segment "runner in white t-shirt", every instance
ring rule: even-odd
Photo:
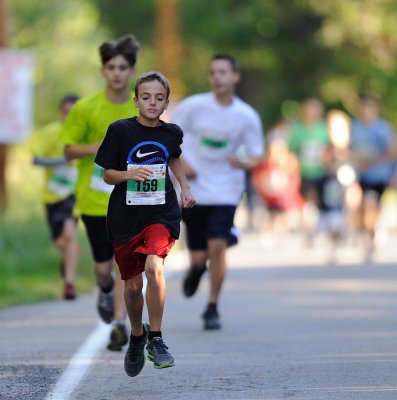
[[[181,211],[187,230],[187,240],[190,253],[191,265],[183,283],[183,290],[186,296],[190,297],[196,292],[201,277],[208,266],[210,273],[210,289],[208,306],[203,315],[204,321],[204,329],[219,329],[220,325],[217,304],[226,269],[226,247],[237,243],[233,225],[234,214],[245,188],[245,170],[250,169],[258,164],[264,152],[262,124],[259,115],[252,107],[235,96],[235,87],[240,79],[239,66],[232,56],[222,54],[211,57],[209,68],[209,78],[212,92],[199,94],[186,98],[174,109],[173,122],[179,125],[184,132],[183,154],[184,168],[188,178],[192,194],[196,200],[196,207]]]

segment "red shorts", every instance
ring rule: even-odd
[[[122,280],[128,280],[133,278],[141,273],[145,270],[145,264],[147,255],[156,255],[165,258],[174,245],[175,241],[168,229],[164,224],[153,224],[146,227],[133,237],[124,243],[114,243],[114,255],[119,268]]]

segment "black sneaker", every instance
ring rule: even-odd
[[[124,364],[124,368],[127,375],[131,377],[135,377],[140,373],[143,368],[145,361],[145,356],[144,351],[147,340],[147,336],[150,328],[148,323],[144,322],[143,325],[143,330],[145,335],[143,340],[137,344],[133,343],[130,338],[129,345],[127,351],[125,355]]]
[[[207,309],[207,311],[201,316],[204,320],[204,329],[207,330],[216,330],[221,328],[221,326],[218,313],[216,310],[211,310]]]
[[[97,300],[97,309],[99,314],[101,318],[105,323],[109,324],[113,321],[114,317],[114,295],[113,291],[108,293],[103,293],[100,289],[99,292]]]
[[[164,368],[175,366],[175,362],[173,356],[168,352],[168,348],[161,337],[155,337],[147,344],[148,355],[148,359],[154,363],[154,367],[159,369]]]
[[[113,351],[121,351],[123,346],[128,343],[128,336],[126,326],[122,323],[116,323],[112,329],[110,336],[110,341],[107,347],[108,350]]]
[[[185,295],[185,296],[190,297],[197,291],[202,275],[206,272],[206,267],[196,268],[190,267],[189,271],[188,272],[183,281],[183,291]]]

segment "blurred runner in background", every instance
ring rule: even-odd
[[[104,42],[99,48],[99,53],[102,65],[101,73],[105,80],[106,85],[104,90],[79,100],[66,120],[62,133],[61,138],[65,146],[65,154],[68,160],[78,159],[78,178],[76,188],[77,205],[86,229],[95,263],[94,269],[99,290],[97,305],[99,314],[105,323],[113,322],[113,326],[108,349],[119,351],[128,341],[128,335],[125,324],[126,313],[123,295],[123,285],[116,267],[116,281],[112,276],[113,262],[113,247],[106,234],[106,217],[109,199],[113,186],[105,183],[103,179],[103,169],[94,163],[94,158],[100,145],[104,139],[108,126],[114,121],[137,114],[128,85],[130,80],[135,74],[135,65],[139,48],[139,44],[133,35],[127,35],[114,42],[110,41]]]
[[[377,225],[380,208],[380,200],[383,193],[392,178],[394,166],[392,161],[394,144],[392,127],[388,122],[379,117],[379,103],[377,99],[371,96],[363,96],[360,100],[359,116],[352,121],[352,136],[350,149],[357,168],[359,183],[362,193],[362,201],[356,211],[360,218],[362,227],[365,233],[365,247],[367,250],[367,261],[371,260],[374,247],[374,238]]]
[[[323,105],[317,98],[310,98],[301,103],[301,119],[292,125],[288,140],[288,144],[291,151],[295,153],[298,159],[300,167],[301,183],[301,193],[305,201],[302,214],[303,227],[306,238],[307,244],[311,246],[314,233],[316,229],[319,218],[319,214],[327,208],[323,201],[325,184],[327,179],[327,169],[326,164],[328,156],[329,140],[326,123],[323,117]]]
[[[268,214],[268,218],[265,218],[266,222],[260,228],[262,234],[260,238],[267,239],[262,235],[266,233],[272,236],[276,233],[286,233],[293,228],[291,213],[295,212],[299,213],[302,205],[302,197],[300,194],[300,181],[299,164],[297,158],[288,148],[287,138],[289,126],[287,121],[282,120],[269,130],[267,152],[262,162],[251,171],[251,181],[254,189],[264,205],[267,209]]]
[[[37,132],[33,137],[31,143],[31,149],[33,156],[33,164],[45,168],[45,180],[41,193],[41,197],[45,207],[47,219],[54,245],[59,251],[61,255],[61,275],[64,281],[63,297],[67,300],[73,300],[76,296],[74,284],[79,252],[79,247],[76,229],[77,223],[76,215],[73,215],[75,200],[74,192],[77,175],[77,171],[74,165],[65,159],[63,151],[63,145],[59,139],[64,121],[73,106],[78,99],[78,95],[70,94],[64,96],[60,102],[59,109],[60,113],[58,121],[50,123]]]
[[[238,243],[233,224],[234,215],[245,188],[245,170],[253,168],[260,162],[264,150],[262,126],[258,113],[250,106],[235,96],[235,88],[240,79],[239,65],[231,55],[219,54],[212,57],[209,64],[209,79],[212,91],[192,96],[184,100],[175,108],[173,121],[182,128],[184,134],[183,153],[184,169],[188,178],[192,193],[198,204],[191,209],[183,209],[182,216],[186,226],[188,247],[190,251],[191,265],[183,283],[183,291],[186,296],[192,296],[197,290],[200,280],[208,265],[210,273],[210,290],[208,304],[203,315],[205,329],[217,329],[221,327],[218,311],[218,302],[226,271],[226,247]],[[237,157],[238,152],[242,149],[243,157]]]

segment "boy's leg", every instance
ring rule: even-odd
[[[226,252],[228,245],[227,241],[224,239],[209,239],[208,242],[209,266],[210,274],[210,283],[209,304],[216,304],[218,300],[223,282],[225,277],[226,271]]]
[[[210,276],[210,285],[209,300],[207,308],[203,315],[204,323],[204,329],[209,330],[213,330],[221,328],[217,306],[222,286],[226,272],[226,250],[228,246],[227,240],[223,239],[209,239],[208,242],[209,266]]]
[[[142,290],[143,284],[142,273],[133,278],[125,281],[125,285],[124,294],[125,304],[128,316],[130,321],[131,327],[131,334],[135,336],[141,336],[143,332],[142,323],[142,314],[144,302]]]
[[[145,271],[147,279],[146,299],[149,317],[150,327],[151,331],[160,331],[161,329],[166,290],[166,286],[164,276],[163,258],[156,255],[147,255],[145,266]]]
[[[168,352],[168,348],[162,339],[161,328],[164,306],[166,290],[166,286],[164,276],[164,262],[163,258],[156,255],[148,255],[146,259],[145,269],[147,280],[146,299],[150,323],[149,342],[147,346],[148,354],[148,359],[153,362],[154,368],[165,368],[174,366],[175,362],[173,356]]]
[[[114,284],[112,275],[113,259],[113,245],[107,241],[106,224],[106,217],[102,216],[92,216],[82,215],[81,217],[86,229],[93,257],[95,261],[94,270],[99,291],[97,307],[99,314],[105,323],[111,323],[114,318],[114,297],[113,288]]]
[[[141,371],[145,362],[144,348],[146,343],[149,328],[148,324],[142,322],[142,314],[144,302],[142,291],[143,285],[142,273],[133,278],[125,281],[125,287],[124,294],[126,307],[131,325],[131,335],[129,344],[124,361],[124,368],[127,375],[133,377],[138,375]]]
[[[186,297],[192,297],[197,290],[202,276],[205,272],[207,268],[206,265],[208,257],[208,253],[207,250],[189,250],[190,262],[190,267],[183,281],[183,291]]]
[[[210,208],[206,206],[197,206],[190,209],[183,209],[182,212],[183,219],[186,227],[187,243],[189,249],[190,261],[190,266],[183,280],[183,293],[188,297],[193,296],[197,290],[201,279],[206,270],[206,265],[208,257],[207,246],[207,220]]]
[[[207,245],[209,262],[210,280],[210,287],[209,300],[207,308],[203,315],[204,323],[204,329],[209,330],[220,329],[220,324],[217,305],[226,272],[226,251],[228,247],[237,243],[237,238],[233,229],[233,221],[236,207],[232,206],[214,206],[211,210],[208,226],[208,238]]]
[[[96,282],[100,289],[105,289],[105,293],[109,288],[109,291],[113,290],[113,278],[111,274],[113,265],[113,259],[109,259],[111,260],[100,262],[95,262],[94,265],[94,272],[96,276]]]
[[[115,269],[115,281],[114,283],[115,301],[114,309],[115,313],[115,320],[122,321],[124,321],[126,316],[126,310],[124,294],[124,283],[121,279],[119,268],[118,269],[117,264],[114,269]]]
[[[72,215],[75,201],[74,196],[72,196],[53,204],[45,204],[47,221],[50,229],[53,242],[55,246],[61,254],[61,275],[64,280],[64,298],[70,300],[74,299],[76,296],[73,285],[78,261],[79,245],[77,240],[76,227],[76,221]]]
[[[116,264],[115,268],[114,293],[114,319],[112,323],[112,329],[110,335],[110,340],[107,348],[112,351],[121,351],[123,346],[128,343],[128,334],[127,329],[125,324],[126,310],[124,295],[124,283],[121,279],[120,272],[118,267]]]
[[[76,229],[76,222],[72,217],[64,221],[62,235],[55,240],[55,244],[62,254],[62,261],[64,268],[64,272],[65,290],[64,295],[65,299],[74,299],[76,296],[74,288],[74,281],[78,262],[79,250],[79,246]]]

